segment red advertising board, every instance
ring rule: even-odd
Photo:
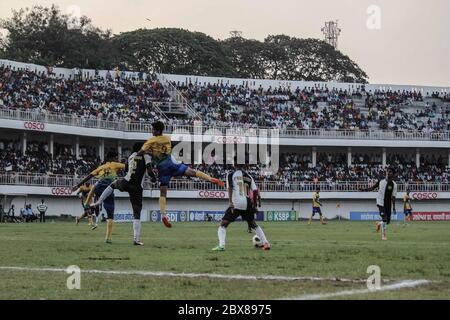
[[[37,122],[29,121],[28,122],[24,122],[24,128],[28,130],[39,131],[45,131],[45,124],[41,122]]]
[[[212,191],[203,190],[199,191],[199,197],[202,198],[221,199],[227,198],[226,197],[226,192],[224,191]]]
[[[415,212],[412,214],[413,220],[414,221],[450,221],[450,212]]]

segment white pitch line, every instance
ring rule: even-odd
[[[430,280],[406,280],[401,282],[389,285],[382,286],[380,289],[374,290],[365,289],[341,291],[332,293],[327,293],[306,295],[295,297],[291,297],[280,300],[316,300],[344,296],[358,295],[372,293],[387,291],[397,290],[405,288],[411,288],[430,283]]]
[[[165,277],[188,278],[202,278],[228,280],[247,280],[256,281],[260,280],[273,281],[329,281],[340,282],[361,283],[365,283],[367,280],[357,279],[329,278],[302,276],[286,276],[264,275],[256,276],[258,275],[234,275],[202,273],[183,273],[165,272],[143,271],[121,271],[109,270],[81,269],[82,274],[83,273],[119,275],[135,275],[153,277]],[[60,268],[47,268],[25,267],[4,266],[0,266],[0,270],[15,271],[46,272],[66,272],[66,269]]]

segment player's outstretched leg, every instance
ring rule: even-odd
[[[205,181],[207,181],[217,185],[220,187],[224,187],[224,182],[219,179],[214,178],[200,171],[197,171],[191,168],[187,168],[185,172],[185,175],[189,177],[197,177]]]
[[[115,181],[112,183],[107,187],[104,190],[96,202],[90,205],[91,208],[94,208],[100,206],[114,191],[116,185],[116,181]]]

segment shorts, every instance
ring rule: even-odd
[[[383,222],[387,222],[387,224],[389,224],[391,220],[392,210],[391,211],[391,206],[380,206],[378,205],[380,215],[383,221]]]
[[[255,220],[254,213],[255,212],[251,203],[250,199],[247,199],[247,206],[246,210],[234,209],[230,207],[226,210],[224,215],[222,219],[230,222],[234,222],[239,216],[242,216],[242,220],[246,221],[247,222],[251,222]]]
[[[412,215],[412,209],[405,209],[404,211],[404,215],[407,216]]]
[[[91,214],[91,210],[89,205],[84,205],[84,202],[82,205],[84,210],[84,214],[90,215]]]
[[[103,206],[107,212],[108,218],[112,219],[113,217],[115,206],[114,193],[110,193],[112,194],[106,198],[103,203]],[[95,186],[94,192],[96,196],[100,197],[103,192],[112,182],[112,180],[108,179],[104,179],[106,180],[101,180],[96,183]]]
[[[319,207],[313,207],[312,210],[312,216],[314,216],[317,212],[321,217],[322,215],[321,208]]]
[[[185,164],[179,163],[176,162],[174,158],[171,156],[166,159],[160,162],[157,166],[159,178],[160,186],[168,186],[172,177],[180,176],[184,175],[184,174],[188,168]]]
[[[129,194],[130,201],[132,204],[142,206],[143,196],[143,189],[141,185],[135,185],[124,179],[119,179],[117,182],[117,189],[122,192],[128,192]]]

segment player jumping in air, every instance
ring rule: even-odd
[[[133,152],[129,157],[125,167],[126,174],[124,178],[115,180],[105,189],[99,198],[91,207],[97,207],[101,205],[103,201],[113,194],[115,189],[124,192],[129,192],[130,200],[132,206],[134,219],[133,224],[134,238],[133,245],[144,245],[140,240],[141,214],[142,209],[143,189],[143,184],[146,171],[154,182],[156,178],[153,173],[151,165],[151,157],[147,154],[140,156],[138,153],[144,143],[134,143]]]
[[[324,220],[321,210],[322,203],[319,201],[320,197],[320,189],[321,188],[317,187],[316,192],[313,197],[312,214],[308,222],[308,224],[309,226],[312,222],[312,220],[316,213],[318,213],[320,217],[320,221],[322,225],[326,225],[326,221],[325,223]]]
[[[390,225],[392,210],[396,213],[395,204],[395,200],[397,193],[397,184],[393,181],[395,173],[394,168],[388,168],[387,171],[386,178],[380,180],[373,186],[369,188],[360,190],[361,192],[372,191],[378,188],[378,193],[376,201],[382,220],[381,222],[377,222],[376,227],[377,232],[379,232],[381,227],[382,240],[387,240],[387,225]]]
[[[211,177],[203,172],[194,170],[181,163],[177,162],[171,153],[172,149],[171,138],[163,134],[165,128],[164,123],[158,121],[152,124],[152,131],[153,137],[146,141],[137,155],[141,156],[145,153],[150,152],[153,161],[156,165],[160,184],[160,194],[159,203],[162,220],[165,226],[169,228],[172,227],[166,215],[166,200],[168,187],[172,177],[180,176],[197,177],[203,180],[216,184],[221,187],[223,187],[224,183],[218,179]]]
[[[99,198],[103,192],[117,177],[117,171],[125,169],[125,164],[113,161],[117,156],[110,154],[107,157],[109,161],[102,165],[93,171],[86,177],[76,186],[72,190],[77,190],[80,186],[94,177],[99,179],[95,185],[94,189],[90,192],[84,205],[89,205],[94,194]],[[114,214],[114,195],[112,192],[103,202],[103,206],[107,213],[107,222],[106,243],[111,244],[112,242],[112,233]]]
[[[406,194],[403,198],[404,209],[405,221],[412,221],[412,210],[411,201],[410,192],[409,188],[406,192]]]
[[[243,166],[236,164],[235,166],[235,170],[230,172],[227,177],[227,185],[229,197],[229,206],[224,215],[218,230],[219,245],[211,250],[216,251],[225,251],[226,230],[230,223],[234,222],[238,216],[242,216],[242,219],[247,222],[250,227],[255,230],[256,234],[262,242],[261,248],[264,250],[270,250],[270,245],[261,227],[256,224],[254,216],[259,200],[259,192],[253,178],[245,171]]]
[[[92,213],[90,209],[89,204],[85,205],[88,195],[91,191],[94,188],[89,183],[85,183],[85,184],[80,186],[77,190],[73,190],[78,192],[75,194],[81,198],[81,203],[84,211],[82,215],[80,217],[76,217],[75,219],[76,221],[77,226],[81,220],[86,217],[88,217],[89,224],[91,227],[92,223]]]

